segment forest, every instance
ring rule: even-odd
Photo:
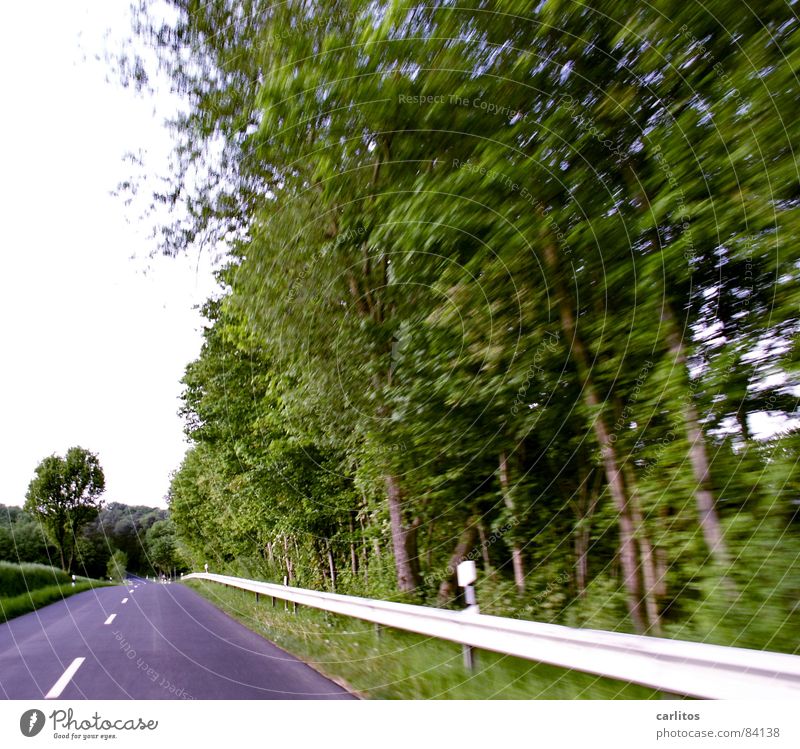
[[[182,412],[191,446],[169,489],[169,512],[192,563],[294,585],[445,606],[462,606],[453,569],[462,558],[477,561],[480,611],[555,623],[797,652],[800,536],[797,409],[800,253],[798,249],[798,20],[789,4],[767,0],[755,6],[718,0],[703,4],[552,0],[471,4],[343,1],[171,0],[168,14],[144,0],[134,28],[148,53],[120,60],[125,82],[146,91],[164,78],[186,105],[173,120],[174,159],[148,211],[158,252],[209,251],[219,258],[220,293],[206,303],[203,351],[185,370]]]
[[[104,578],[112,570],[150,576],[163,573],[167,575],[185,569],[168,511],[160,508],[111,502],[101,506],[95,518],[84,525],[76,534],[75,557],[70,571],[89,578]],[[37,518],[20,507],[0,505],[0,561],[19,563],[35,563],[59,567],[58,550]],[[112,559],[122,561],[116,568]]]

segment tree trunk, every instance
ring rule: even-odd
[[[405,542],[407,555],[415,584],[418,585],[421,578],[420,573],[420,561],[418,549],[418,532],[422,522],[421,517],[415,517],[406,531]]]
[[[449,575],[441,582],[438,593],[438,597],[440,604],[444,604],[448,603],[454,599],[456,595],[456,569],[458,564],[463,561],[474,547],[477,536],[477,530],[475,522],[471,519],[461,535],[448,565]]]
[[[284,533],[283,538],[284,558],[287,575],[287,582],[291,587],[293,580],[293,563],[291,557],[289,553],[287,536]]]
[[[633,483],[632,472],[626,468],[626,476],[629,492],[631,509],[637,543],[639,547],[643,582],[643,598],[647,617],[648,633],[658,636],[661,634],[660,618],[657,597],[658,581],[654,553],[647,532],[639,503],[637,491]]]
[[[358,575],[359,563],[355,539],[355,527],[353,519],[353,515],[352,511],[349,515],[350,544],[349,542],[350,556],[351,570],[354,576]]]
[[[586,593],[587,578],[588,572],[588,546],[590,535],[587,529],[581,528],[575,535],[574,544],[574,549],[576,560],[576,585],[579,598],[584,598]]]
[[[69,541],[67,560],[67,572],[71,573],[73,569],[76,549],[76,545],[77,545],[75,536],[74,531],[71,531],[71,537]]]
[[[686,394],[683,410],[683,418],[689,446],[689,458],[696,484],[695,497],[698,513],[699,523],[707,546],[712,557],[725,572],[729,568],[730,562],[720,521],[716,512],[715,503],[710,484],[709,464],[704,437],[691,391]],[[674,315],[668,301],[664,300],[662,307],[661,319],[665,326],[668,346],[671,355],[689,378],[687,358]]]
[[[408,543],[408,532],[403,523],[402,508],[402,492],[397,477],[392,474],[386,474],[385,479],[390,519],[391,532],[398,587],[401,592],[413,592],[417,586],[417,581],[409,554]]]
[[[654,557],[656,573],[656,595],[663,599],[667,596],[667,582],[666,580],[668,559],[666,549],[660,547],[656,547]]]
[[[645,630],[641,609],[640,589],[637,573],[637,557],[634,536],[634,529],[624,485],[621,478],[616,452],[610,441],[605,422],[599,412],[599,402],[592,386],[587,383],[584,388],[587,402],[593,412],[597,414],[594,420],[594,429],[601,448],[601,454],[612,500],[618,515],[620,543],[619,554],[623,580],[627,593],[628,610],[633,624],[637,632],[641,633]]]
[[[326,543],[327,549],[327,558],[330,572],[331,586],[334,593],[336,589],[337,578],[335,562],[334,556],[329,542]]]
[[[561,326],[575,362],[589,412],[594,415],[592,425],[600,450],[608,487],[618,516],[620,544],[619,555],[629,614],[635,630],[640,633],[645,632],[639,595],[640,589],[637,576],[637,559],[633,526],[624,485],[621,477],[618,459],[605,422],[590,373],[588,357],[583,342],[578,333],[566,290],[560,279],[560,270],[553,245],[546,244],[544,253],[546,263],[555,280]]]
[[[748,422],[748,415],[743,401],[737,410],[736,417],[739,424],[742,435],[742,439],[746,442],[750,442],[751,438],[751,433]]]
[[[525,590],[525,579],[524,560],[521,548],[516,540],[511,542],[512,561],[513,571],[515,584],[519,593],[523,594]],[[506,506],[512,514],[512,519],[517,520],[514,516],[514,507],[513,500],[510,493],[509,486],[508,465],[506,452],[502,451],[499,457],[499,474],[502,494]]]
[[[369,579],[369,547],[367,542],[366,527],[363,516],[359,513],[360,541],[359,545],[360,561],[360,565],[364,572],[365,585],[368,585]]]
[[[592,468],[587,471],[583,471],[583,476],[580,482],[577,501],[572,502],[577,520],[574,541],[576,589],[580,598],[585,597],[588,580],[588,556],[591,537],[591,520],[595,512],[600,497],[602,476],[601,472]],[[594,481],[591,480],[594,473]]]
[[[489,574],[491,570],[491,564],[488,547],[489,546],[484,526],[482,522],[478,522],[477,527],[480,542],[482,559],[485,574]]]

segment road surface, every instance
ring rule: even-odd
[[[229,617],[193,591],[180,584],[168,585],[132,579],[127,586],[106,587],[81,593],[0,625],[0,698],[13,699],[349,699],[352,695],[308,666]]]

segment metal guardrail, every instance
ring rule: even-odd
[[[800,656],[732,647],[553,625],[473,613],[468,611],[459,612],[316,591],[209,573],[191,573],[182,579],[204,579],[281,600],[473,647],[638,684],[679,695],[711,699],[797,699],[800,695]]]

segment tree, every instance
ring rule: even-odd
[[[102,505],[100,498],[105,488],[105,478],[97,455],[81,447],[71,447],[63,458],[54,454],[43,459],[37,468],[26,495],[25,509],[41,521],[49,538],[57,548],[62,569],[71,572],[80,529],[96,517]]]
[[[0,505],[0,561],[9,561],[17,563],[32,562],[52,565],[52,555],[54,550],[49,545],[41,523],[36,519],[19,507]]]
[[[124,551],[116,550],[108,561],[107,571],[107,575],[113,579],[121,582],[124,581],[127,573],[128,558]]]
[[[177,253],[206,238],[228,252],[225,296],[208,307],[210,326],[201,358],[187,369],[184,417],[194,446],[173,481],[171,508],[179,536],[202,556],[236,564],[256,552],[291,575],[301,558],[332,581],[344,565],[375,582],[372,560],[395,557],[393,591],[448,589],[450,566],[480,539],[484,568],[515,588],[528,609],[570,621],[608,626],[671,634],[689,626],[702,637],[733,619],[722,615],[740,590],[740,611],[795,648],[785,634],[797,616],[792,585],[765,576],[764,606],[748,584],[757,556],[779,540],[786,557],[770,555],[761,568],[787,569],[795,547],[796,434],[761,451],[749,433],[748,416],[759,411],[790,415],[796,405],[800,273],[797,247],[796,90],[797,20],[783,1],[765,0],[756,15],[748,6],[710,0],[705,13],[670,0],[630,8],[617,0],[504,2],[502,14],[435,3],[346,0],[321,7],[310,24],[307,2],[173,3],[175,21],[143,27],[189,105],[175,124],[178,169],[154,209],[175,208],[161,233],[164,249]],[[564,579],[557,609],[534,592]],[[728,627],[739,644],[766,642]]]
[[[171,570],[178,565],[178,560],[176,546],[175,526],[172,520],[159,520],[148,529],[145,542],[146,550],[151,564],[158,572],[170,574]]]
[[[91,524],[88,530],[93,531],[103,539],[109,539],[109,543],[127,554],[129,571],[140,574],[150,574],[154,571],[148,562],[145,547],[145,533],[154,522],[167,518],[166,510],[140,505],[129,505],[115,502],[111,502],[104,506],[96,522]]]

